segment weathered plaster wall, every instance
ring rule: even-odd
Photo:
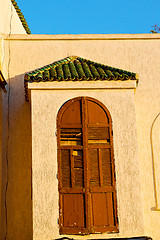
[[[6,201],[6,197],[7,179],[7,167],[6,154],[8,133],[8,124],[7,117],[8,107],[6,103],[7,98],[7,94],[5,93],[1,90],[0,93],[0,235],[1,239],[4,239],[6,232],[5,233],[6,225],[6,213],[7,209],[5,207]]]
[[[22,25],[22,24],[18,16],[14,7],[11,2],[11,0],[0,0],[0,7],[1,5],[0,12],[0,33],[7,34],[26,34],[26,32]]]
[[[33,226],[34,240],[43,239],[51,239],[60,237],[57,221],[58,217],[58,181],[56,176],[57,174],[57,152],[56,129],[56,122],[57,114],[61,106],[69,99],[79,96],[90,96],[100,101],[106,105],[111,114],[113,123],[114,141],[115,163],[117,182],[118,215],[119,217],[119,234],[105,234],[75,237],[80,239],[114,237],[117,236],[121,237],[130,236],[139,236],[144,234],[143,227],[142,206],[140,189],[138,155],[137,148],[136,124],[134,102],[134,90],[103,90],[103,88],[100,90],[48,90],[35,90],[31,93],[32,107],[32,159],[33,163],[32,167],[33,177]],[[102,86],[105,87],[105,82]]]
[[[8,161],[8,146],[9,148],[8,141],[9,134],[8,123],[8,96],[7,94],[2,92],[2,189],[1,194],[2,192],[2,196],[1,200],[2,200],[1,204],[2,208],[1,217],[1,236],[4,240],[7,233],[7,231],[6,227],[7,221],[6,214],[8,210],[8,207],[6,207],[7,201],[7,190],[9,178],[8,171],[8,166],[9,168]],[[6,88],[7,90],[9,89],[7,88]]]
[[[30,105],[25,102],[24,93],[24,89],[23,76],[16,71],[13,73],[14,69],[13,65],[18,64],[19,63],[14,62],[10,42],[6,42],[8,43],[7,47],[5,44],[3,51],[4,51],[3,73],[8,83],[8,89],[4,99],[3,100],[3,122],[5,125],[3,128],[3,165],[4,163],[3,170],[5,173],[4,183],[4,187],[3,191],[7,190],[6,191],[6,195],[3,194],[3,203],[6,202],[7,206],[3,205],[4,209],[2,235],[2,240],[6,235],[6,239],[32,239],[32,218],[31,185],[31,126]],[[7,218],[5,217],[7,212]]]
[[[144,34],[140,35],[105,35],[87,36],[83,35],[77,36],[27,36],[23,35],[17,36],[12,36],[10,40],[5,40],[5,46],[4,73],[7,77],[7,71],[9,55],[8,54],[10,45],[10,64],[9,68],[10,76],[10,113],[9,146],[9,182],[7,196],[8,222],[7,230],[8,232],[8,239],[32,239],[32,220],[31,195],[31,140],[30,105],[25,103],[24,94],[23,81],[24,73],[34,69],[71,55],[75,55],[116,67],[139,73],[140,81],[137,89],[135,93],[135,106],[137,125],[139,163],[143,205],[144,223],[145,227],[144,234],[150,236],[155,240],[159,240],[160,231],[159,227],[160,223],[160,212],[156,211],[155,190],[153,179],[152,155],[151,148],[150,133],[152,124],[159,112],[160,100],[159,94],[160,90],[159,78],[160,74],[159,62],[160,52],[160,34]],[[118,152],[115,145],[115,149],[118,158],[123,156]],[[125,107],[127,105],[127,101],[122,101]],[[53,175],[50,180],[57,181]],[[47,226],[44,220],[41,225]],[[102,98],[98,97],[99,100],[103,102]],[[119,108],[124,107],[120,103]],[[154,155],[159,154],[155,150]],[[52,138],[54,133],[50,133]],[[44,142],[45,147],[48,142]],[[53,216],[57,216],[56,211]],[[43,178],[46,178],[44,173]],[[53,149],[48,154],[50,154]]]
[[[160,113],[158,113],[158,114],[154,120],[152,124],[152,126],[150,134],[151,148],[152,156],[153,174],[153,178],[155,189],[155,201],[156,199],[155,209],[158,209],[160,212],[160,173],[160,163],[159,165],[160,153],[159,151],[160,147]]]
[[[0,89],[0,237],[2,234],[2,208],[3,210],[2,205],[2,185],[3,187],[2,180],[2,172],[3,174],[2,167],[2,141],[3,129],[2,131],[3,127],[2,129],[3,117],[3,111],[2,113],[3,106],[2,108],[3,104],[3,100],[2,89]],[[2,53],[1,52],[1,44],[2,40],[1,37],[1,33],[0,35],[0,69],[2,72],[1,57]]]

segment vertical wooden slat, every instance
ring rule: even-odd
[[[98,156],[99,164],[99,168],[100,182],[100,187],[104,186],[103,185],[103,178],[102,165],[101,153],[101,149],[98,149]]]
[[[89,196],[90,210],[90,225],[91,223],[90,228],[90,233],[94,233],[94,218],[93,213],[94,209],[93,211],[93,204],[92,195],[90,192]]]
[[[74,169],[75,177],[75,187],[84,187],[84,182],[83,177],[84,179],[83,170],[81,169]]]
[[[97,149],[88,149],[88,159],[89,165],[90,177],[89,181],[90,179],[90,186],[100,186],[100,178],[99,174],[100,176],[99,167],[99,158],[98,154]]]
[[[84,170],[83,161],[82,150],[80,151],[81,150],[75,151],[75,150],[73,151],[78,153],[76,154],[80,154],[76,156],[75,154],[74,157],[74,167],[75,183],[75,187],[84,187]]]
[[[84,161],[84,177],[85,195],[85,200],[86,218],[86,227],[89,232],[90,230],[91,223],[90,216],[90,210],[91,202],[89,194],[89,165],[87,151],[88,153],[88,149],[87,132],[87,113],[86,102],[86,98],[84,97],[82,97],[82,120],[83,138],[83,143]]]
[[[70,155],[70,150],[68,149],[62,149],[61,152],[61,178],[62,186],[63,188],[67,187],[71,187],[71,170]]]
[[[62,194],[60,194],[59,197],[59,220],[60,230],[60,234],[63,230],[64,223],[63,220],[63,201]]]
[[[75,180],[74,167],[74,161],[73,152],[73,148],[71,148],[70,151],[71,167],[71,187],[74,188],[75,186]]]
[[[113,194],[114,193],[110,192],[108,193],[107,194],[107,200],[108,212],[109,224],[110,226],[114,226],[115,225],[114,220],[114,216],[113,201]]]
[[[114,158],[113,143],[113,134],[112,123],[110,119],[110,133],[111,149],[111,155],[112,171],[112,184],[114,188],[113,198],[114,200],[114,210],[115,224],[117,227],[118,229],[118,220],[117,205],[116,190],[116,179],[115,164]]]
[[[57,151],[58,165],[58,188],[60,189],[62,186],[62,181],[61,166],[61,158],[60,143],[60,124],[58,120],[57,125]]]
[[[101,149],[101,155],[102,167],[103,183],[104,186],[113,185],[112,182],[113,182],[112,171],[112,166],[111,159],[110,148],[105,148],[107,149]]]
[[[61,167],[60,148],[60,124],[59,120],[61,120],[57,118],[57,152],[58,168],[58,190],[60,190],[62,187],[62,182]],[[59,191],[59,221],[60,233],[63,231],[63,216],[62,212],[63,212],[62,206],[63,204],[62,197],[62,193],[61,195]]]
[[[113,135],[112,124],[110,121],[110,128],[109,129],[110,133],[111,151],[110,149],[111,153],[111,157],[112,169],[112,173],[113,185],[115,188],[115,180],[116,182],[115,175],[115,168],[114,159],[113,144]]]

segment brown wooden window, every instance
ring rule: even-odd
[[[58,167],[59,189],[59,203],[60,209],[59,214],[60,234],[84,234],[108,232],[117,232],[118,230],[116,199],[114,162],[113,151],[113,145],[112,126],[110,114],[104,105],[97,100],[87,97],[79,97],[69,101],[62,106],[58,114],[57,121],[58,154]]]

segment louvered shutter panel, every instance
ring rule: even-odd
[[[61,163],[62,179],[62,188],[70,188],[71,186],[71,169],[70,154],[70,150],[68,149],[62,149],[61,152]]]
[[[114,163],[113,160],[113,147],[111,118],[108,112],[102,104],[95,100],[87,97],[82,97],[71,100],[64,104],[59,112],[57,121],[58,139],[58,158],[59,180],[60,224],[60,234],[84,234],[104,232],[117,232],[116,194],[115,189]]]
[[[101,106],[91,100],[87,100],[87,106],[88,120],[87,124],[88,134],[88,158],[90,169],[89,168],[90,178],[90,184],[91,206],[92,225],[91,228],[93,233],[95,232],[116,231],[116,227],[117,223],[116,214],[114,206],[114,202],[115,188],[113,182],[113,158],[111,155],[112,148],[111,139],[111,122],[110,122],[107,114]]]
[[[62,111],[59,118],[58,125],[58,135],[59,137],[58,146],[60,154],[59,161],[59,179],[60,207],[60,233],[67,234],[77,234],[81,232],[85,232],[86,225],[85,222],[85,202],[84,179],[84,172],[83,153],[83,149],[82,118],[81,103],[81,99],[77,99],[77,100],[69,103],[62,107]]]

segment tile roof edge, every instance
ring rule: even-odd
[[[68,56],[68,57],[61,59],[50,64],[44,66],[33,71],[30,71],[24,74],[24,80],[25,98],[27,102],[29,101],[28,84],[28,82],[34,82],[34,77],[38,76],[36,82],[44,82],[48,81],[49,82],[54,80],[55,81],[75,81],[77,76],[73,75],[68,77],[68,79],[66,78],[63,79],[64,76],[59,77],[53,73],[51,74],[53,75],[50,79],[49,74],[50,69],[52,69],[61,66],[67,64],[76,60],[86,62],[89,64],[98,65],[98,68],[102,67],[107,67],[108,69],[108,73],[107,73],[109,81],[112,80],[121,80],[119,81],[135,80],[136,82],[136,88],[138,85],[139,79],[139,75],[136,73],[131,72],[117,68],[113,68],[113,67],[86,59],[81,57],[75,56]],[[94,81],[104,81],[104,77],[102,72],[101,71],[99,78],[97,78],[97,75],[93,77]],[[84,78],[81,73],[81,77],[78,77],[79,81],[87,81],[91,80],[90,76],[88,76],[88,75]],[[113,76],[112,72],[117,71],[122,71],[123,75],[124,73],[123,78],[124,76],[125,80],[121,78],[120,73],[115,74]],[[59,73],[64,70],[60,69],[58,69]],[[84,67],[86,66],[83,66],[83,70],[85,73]],[[127,73],[129,77],[126,78]],[[111,75],[110,75],[109,71],[110,72],[112,73]],[[45,74],[47,76],[42,76]],[[97,70],[100,71],[100,70],[101,69]],[[117,74],[118,74],[118,78],[117,75]]]
[[[31,32],[27,23],[26,19],[24,17],[23,13],[22,13],[20,8],[18,6],[15,0],[11,0],[11,2],[15,9],[22,24],[27,34],[31,34]]]
[[[105,67],[107,66],[104,64],[100,64],[102,63],[92,61],[88,59],[83,58],[83,57],[72,55],[73,56],[69,56],[65,58],[61,59],[57,61],[54,61],[53,63],[45,65],[43,67],[35,69],[34,71],[28,72],[25,74],[25,79],[27,79],[27,82],[30,78],[30,73],[33,73],[35,71],[39,71],[39,72],[43,71],[48,68],[49,69],[51,67],[59,65],[70,62],[71,61],[73,61],[77,59],[77,60],[81,60],[85,62],[89,62],[93,64],[97,64],[101,66],[101,67]],[[135,76],[136,77],[131,80],[136,80],[138,84],[139,78],[139,74],[137,73],[132,72],[128,71],[126,72],[131,73],[135,75]],[[120,70],[122,69],[111,67],[112,66],[108,66],[106,67],[113,68],[116,70]],[[125,71],[127,70],[122,70]]]

